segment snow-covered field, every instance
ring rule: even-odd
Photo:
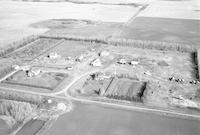
[[[110,4],[131,4],[135,3],[140,4],[147,4],[151,2],[152,1],[154,0],[38,0],[36,1],[45,2],[67,2],[82,3],[95,3]],[[35,1],[33,0],[8,0],[11,1]],[[1,1],[3,0],[0,0]]]
[[[0,48],[7,44],[33,34],[40,34],[48,30],[43,28],[33,28],[28,25],[50,19],[85,19],[97,21],[110,22],[121,22],[123,23],[128,22],[132,22],[138,17],[151,17],[162,18],[185,19],[200,20],[200,4],[199,0],[67,0],[71,2],[24,2],[19,0],[15,1],[7,0],[0,0]],[[137,16],[133,17],[137,12],[141,8],[128,5],[119,5],[122,4],[131,4],[129,3],[149,4],[146,9],[140,12]],[[200,25],[198,28],[200,32]],[[86,2],[83,4],[79,3]],[[53,1],[49,0],[47,1]],[[65,1],[61,0],[59,1]]]
[[[192,19],[196,20],[196,19],[200,20],[200,1],[198,0],[154,0],[145,10],[138,15],[138,16],[143,17],[154,17],[167,18],[184,19]]]
[[[30,24],[38,22],[49,19],[85,19],[98,21],[111,22],[126,22],[140,9],[134,6],[114,5],[92,4],[77,4],[69,2],[60,3],[50,2],[31,2],[9,1],[0,1],[0,47],[11,42],[18,40],[24,37],[29,35],[42,33],[48,30],[46,29],[36,29],[29,27]]]

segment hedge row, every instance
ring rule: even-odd
[[[196,51],[196,48],[194,46],[190,45],[183,44],[171,42],[152,41],[135,40],[131,39],[117,39],[111,38],[107,40],[107,43],[112,45],[121,46],[133,47],[138,48],[147,49],[151,49],[167,51],[173,51],[188,52],[192,52]]]
[[[188,52],[195,52],[197,49],[192,45],[183,44],[171,42],[152,41],[148,41],[138,40],[131,39],[115,38],[95,38],[91,37],[73,36],[75,35],[69,36],[55,35],[51,36],[47,35],[43,35],[39,37],[46,38],[64,39],[69,40],[82,41],[93,42],[102,43],[117,46],[121,46],[130,47],[146,49],[151,49],[167,51],[171,51]]]
[[[43,103],[44,102],[44,98],[42,96],[38,95],[32,94],[21,92],[8,91],[0,90],[0,99],[14,100],[17,101],[24,102],[28,102],[32,104],[39,105]]]

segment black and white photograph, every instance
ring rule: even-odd
[[[0,0],[0,135],[200,135],[200,0]]]

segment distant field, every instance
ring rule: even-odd
[[[49,29],[43,28],[38,29],[30,27],[31,24],[50,19],[82,19],[99,21],[108,22],[127,22],[135,13],[139,9],[135,7],[127,5],[128,6],[120,5],[109,5],[87,4],[77,4],[69,2],[62,3],[58,2],[57,3],[49,2],[32,2],[12,1],[0,1],[0,37],[0,48],[14,41],[16,41],[27,36],[35,34],[41,34]],[[79,9],[78,11],[77,13],[77,9]]]
[[[121,33],[117,37],[131,39],[143,40],[160,41],[175,42],[185,44],[193,45],[199,47],[200,37],[200,22],[199,20],[179,19],[161,18],[145,17],[137,17],[137,18],[127,25],[127,27],[122,28]]]
[[[97,3],[102,4],[112,4],[110,5],[115,4],[133,4],[137,3],[142,4],[148,4],[149,2],[149,0],[105,0],[107,1],[101,0],[12,0],[15,1],[24,1],[39,2],[67,2],[82,3],[89,3],[93,4],[95,3],[99,4]]]
[[[99,21],[101,22],[85,20],[67,19],[57,19],[52,20],[49,20],[37,23],[30,25],[36,28],[47,28],[51,29],[51,30],[41,35],[50,36],[58,36],[73,37],[84,37],[85,39],[89,38],[100,39],[105,39],[112,36],[115,33],[119,31],[122,26],[123,23],[115,22],[117,23],[111,22],[105,22]],[[135,9],[138,10],[138,8]]]

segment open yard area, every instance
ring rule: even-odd
[[[68,75],[66,74],[61,73],[47,72],[41,73],[38,75],[33,77],[29,77],[25,71],[20,71],[16,73],[15,74],[8,78],[4,81],[2,82],[11,85],[17,85],[31,87],[37,88],[41,88],[46,89],[51,91],[57,87],[64,79],[68,77]]]
[[[173,76],[177,78],[182,78],[185,80],[197,79],[197,64],[195,61],[195,54],[191,53],[184,53],[173,51],[163,51],[144,49],[140,49],[128,47],[118,46],[119,47],[110,46],[109,45],[108,50],[114,54],[118,54],[118,57],[120,57],[125,60],[127,64],[123,65],[124,64],[117,64],[120,68],[124,68],[130,70],[130,72],[132,72],[136,73],[140,78],[140,76],[144,76],[144,72],[150,72],[152,79],[155,78],[162,80],[166,80],[170,77]],[[131,66],[128,63],[132,62],[130,61],[137,62],[136,64]]]

